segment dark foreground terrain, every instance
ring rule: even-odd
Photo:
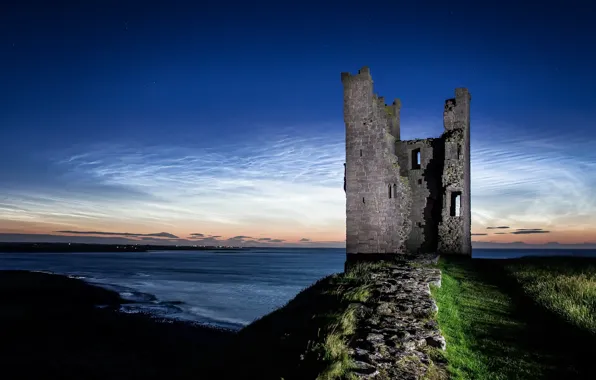
[[[368,297],[363,275],[356,272],[325,277],[301,292],[285,306],[254,322],[237,333],[182,323],[161,322],[144,315],[123,314],[116,311],[119,305],[124,302],[116,293],[87,284],[80,280],[57,275],[19,271],[0,271],[0,322],[2,327],[0,338],[0,374],[12,374],[7,379],[252,379],[268,380],[335,379],[348,376],[351,364],[347,345],[356,323],[350,304],[355,301],[362,301]],[[95,305],[107,305],[100,309]]]
[[[144,315],[123,314],[116,311],[123,300],[115,293],[65,276],[21,271],[0,271],[0,379],[254,379],[351,379],[354,362],[349,347],[360,322],[351,305],[370,302],[375,296],[367,279],[377,269],[372,265],[353,268],[346,273],[326,277],[301,292],[285,306],[256,321],[238,333],[189,324],[158,321]],[[438,264],[442,272],[442,286],[432,291],[439,309],[435,318],[447,342],[447,348],[435,359],[447,361],[447,369],[452,379],[592,379],[596,341],[596,261],[592,259],[566,258],[545,258],[510,260],[472,260],[468,258],[443,257]],[[444,379],[438,375],[427,380]]]
[[[89,285],[79,280],[51,274],[21,271],[0,271],[0,379],[200,379],[216,378],[222,352],[234,334],[232,332],[182,323],[163,323],[142,315],[124,314],[113,311],[122,301],[117,293]],[[103,310],[94,305],[107,305]]]

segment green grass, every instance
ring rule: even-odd
[[[596,262],[592,260],[576,259],[549,258],[540,260],[532,259],[525,259],[523,263],[506,265],[506,269],[520,284],[523,290],[539,304],[579,328],[596,335]]]
[[[542,259],[532,261],[490,260],[474,260],[452,257],[442,257],[439,263],[442,273],[442,288],[433,288],[432,292],[439,308],[437,319],[447,342],[446,357],[449,363],[448,370],[453,379],[528,379],[585,378],[585,367],[588,361],[583,342],[593,347],[595,341],[580,336],[593,327],[594,287],[594,267],[574,264],[563,265],[551,261],[550,265]],[[565,316],[566,320],[558,317]]]

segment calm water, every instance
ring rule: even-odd
[[[140,302],[133,307],[125,307],[126,312],[149,311],[158,316],[195,321],[233,329],[237,329],[281,306],[291,299],[301,290],[324,276],[343,271],[346,249],[255,249],[241,252],[185,251],[167,251],[140,253],[124,253],[4,254],[0,253],[0,269],[18,269],[46,271],[80,277],[89,282],[117,291],[125,298]],[[502,250],[474,249],[474,258],[506,258],[527,255],[596,255],[596,250]]]
[[[117,291],[125,298],[141,302],[141,304],[124,310],[131,312],[140,310],[149,311],[159,316],[196,321],[228,328],[237,329],[283,305],[303,289],[324,276],[343,271],[346,249],[296,249],[254,250],[240,252],[188,251],[160,251],[141,253],[128,253],[0,254],[0,269],[19,269],[47,271],[81,277],[87,281]]]

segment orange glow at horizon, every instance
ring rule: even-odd
[[[46,223],[0,220],[0,233],[7,234],[38,234],[83,236],[107,236],[105,235],[83,234],[79,235],[55,232],[59,231],[83,231],[114,232],[113,237],[121,237],[116,233],[148,234],[152,233],[167,232],[175,235],[182,239],[189,239],[193,233],[200,233],[206,236],[219,236],[218,240],[225,240],[238,236],[247,236],[254,240],[265,238],[284,240],[280,244],[289,243],[293,244],[300,243],[300,239],[308,239],[310,244],[318,242],[345,242],[345,228],[341,226],[330,226],[326,229],[279,225],[254,227],[234,226],[210,223],[210,227],[194,222],[197,228],[186,227],[194,223],[184,223],[184,228],[176,228],[164,225],[155,225],[127,223],[97,223],[76,227]],[[549,233],[511,234],[517,229],[511,229],[477,230],[473,231],[472,240],[478,242],[488,242],[503,243],[522,242],[528,244],[545,244],[551,242],[567,244],[596,243],[596,228],[568,230],[547,229]],[[487,235],[473,235],[479,233],[487,233]]]
[[[592,243],[596,244],[596,228],[587,229],[569,230],[562,230],[546,229],[549,233],[514,234],[510,233],[516,230],[514,229],[479,231],[473,233],[487,233],[487,235],[473,235],[471,240],[481,242],[492,242],[501,243],[522,242],[528,244],[545,244],[550,242],[554,242],[562,244],[571,244]],[[501,235],[499,232],[505,232]]]

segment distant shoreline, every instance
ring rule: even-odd
[[[96,244],[74,243],[0,243],[0,253],[61,253],[84,252],[144,252],[170,250],[190,251],[205,250],[230,251],[239,251],[246,250],[246,248],[238,247],[199,246],[153,245],[134,245],[112,244]]]

